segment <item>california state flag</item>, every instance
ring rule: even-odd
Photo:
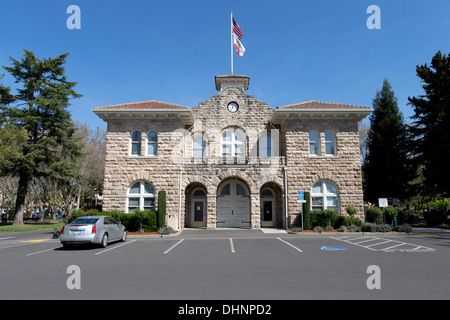
[[[236,35],[233,35],[234,42],[233,44],[236,49],[237,49],[237,54],[238,52],[239,57],[243,57],[244,54],[246,49],[245,48],[237,37]]]

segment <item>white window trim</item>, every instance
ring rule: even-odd
[[[325,156],[336,156],[337,151],[336,140],[336,132],[333,130],[329,129],[324,132],[325,150]],[[333,144],[333,152],[331,153],[327,153],[327,144],[328,144],[331,143]],[[331,132],[333,137],[333,140],[331,141],[326,139],[326,134],[327,132]]]
[[[130,213],[129,210],[130,206],[129,203],[129,199],[132,198],[139,198],[139,210],[143,211],[144,209],[144,199],[149,198],[153,198],[155,203],[156,203],[156,192],[152,193],[145,193],[145,183],[149,183],[153,188],[154,191],[155,189],[154,185],[149,182],[150,181],[141,180],[140,181],[136,181],[131,184],[127,192],[126,213]],[[139,188],[139,193],[130,193],[131,187],[135,185],[136,183],[140,183]],[[156,210],[156,208],[153,209]]]
[[[336,209],[336,213],[338,213],[339,215],[340,209],[340,202],[339,191],[336,185],[336,184],[331,181],[327,180],[320,180],[315,183],[311,189],[311,195],[310,193],[311,201],[311,210],[313,210],[312,198],[322,198],[322,210],[324,211],[328,209],[327,200],[327,198],[336,198],[337,200]],[[334,186],[337,191],[337,193],[331,193],[324,190],[328,190],[327,189],[325,185],[326,182],[330,183]],[[320,182],[321,183],[322,191],[322,193],[313,193],[313,189],[315,185]]]
[[[142,132],[139,130],[132,130],[129,137],[130,137],[129,152],[129,156],[132,157],[138,157],[142,156],[142,152],[143,150],[142,145],[143,141],[142,136]],[[134,132],[138,132],[140,135],[140,139],[141,137],[139,144],[140,142],[140,153],[138,154],[133,154],[133,144],[135,143],[133,139],[133,134]]]
[[[157,157],[158,155],[158,149],[159,133],[155,130],[152,130],[148,131],[145,137],[146,142],[145,145],[146,149],[145,151],[145,155],[148,157]],[[156,153],[154,154],[149,154],[149,150],[148,145],[149,147],[149,141],[148,136],[151,132],[155,132],[156,134],[156,140],[154,143],[156,146]]]
[[[310,157],[316,157],[321,156],[321,144],[320,131],[316,129],[313,129],[308,132],[308,153]],[[315,143],[313,144],[317,145],[317,151],[316,153],[312,153],[311,150],[311,143]],[[311,133],[313,132],[317,133],[317,141],[312,141],[311,138]]]
[[[243,133],[241,129],[230,129],[225,132],[222,136],[221,141],[221,156],[225,158],[229,158],[232,159],[236,158],[239,159],[243,159],[245,158],[246,150],[246,137],[244,133]],[[225,155],[223,151],[224,146],[229,146],[230,148],[230,153],[229,155]],[[242,155],[240,152],[239,155],[235,152],[236,146],[242,146]],[[224,141],[224,137],[228,134],[232,135],[231,136],[231,140],[229,141]],[[242,137],[242,141],[236,139],[236,134],[238,134]]]

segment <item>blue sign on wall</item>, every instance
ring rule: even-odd
[[[299,191],[299,200],[302,201],[304,200],[304,191]]]

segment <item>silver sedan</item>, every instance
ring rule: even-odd
[[[125,227],[120,222],[109,216],[87,216],[78,218],[68,225],[63,226],[60,235],[60,241],[64,248],[71,244],[98,244],[102,247],[106,247],[110,241],[126,241],[127,237],[127,232]]]

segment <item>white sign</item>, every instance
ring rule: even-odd
[[[380,198],[378,199],[379,207],[381,208],[388,207],[388,199],[386,198]]]

